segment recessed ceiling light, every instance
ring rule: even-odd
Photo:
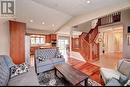
[[[30,20],[31,24],[33,21],[34,20]]]
[[[90,2],[90,0],[85,1],[89,4]]]
[[[46,22],[42,22],[43,26],[45,23]]]
[[[52,28],[53,27],[56,25],[52,24]]]

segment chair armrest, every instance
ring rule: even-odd
[[[130,86],[130,80],[128,80],[126,84],[123,86]]]
[[[100,71],[102,77],[105,83],[107,83],[110,79],[115,78],[119,80],[120,74],[118,71],[106,68],[101,68]]]
[[[111,78],[105,86],[122,86],[122,85],[119,81],[118,79],[114,78],[112,78],[112,80]]]

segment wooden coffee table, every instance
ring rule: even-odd
[[[73,85],[76,86],[74,85],[79,85],[80,83],[84,81],[84,85],[87,86],[88,84],[88,78],[90,77],[80,71],[72,67],[71,65],[67,64],[59,64],[61,65],[56,65],[55,68],[55,74],[57,77],[57,70],[62,76],[63,74],[63,77]]]

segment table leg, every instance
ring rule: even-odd
[[[55,67],[55,75],[57,78],[57,69]]]
[[[85,79],[85,84],[83,85],[88,86],[88,79],[89,78]]]

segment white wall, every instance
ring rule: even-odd
[[[50,34],[52,31],[43,30],[33,29],[27,29],[26,32],[32,34]]]
[[[25,36],[25,56],[26,64],[30,65],[30,51],[31,45],[30,40],[31,40],[30,36]]]
[[[91,28],[91,23],[92,25],[91,21],[87,21],[89,22],[86,22],[82,24],[78,25],[78,27],[74,30],[76,31],[85,32],[89,32]]]
[[[122,21],[124,29],[123,34],[123,57],[125,58],[129,58],[130,60],[130,45],[128,45],[128,42],[127,33],[128,35],[127,30],[128,26],[130,26],[130,9],[126,10],[125,9],[122,13]]]
[[[6,19],[1,19],[0,17],[0,55],[9,55],[10,53],[10,40],[9,27],[8,20]]]

